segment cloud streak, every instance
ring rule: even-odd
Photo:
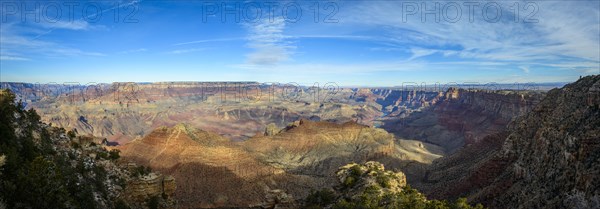
[[[207,50],[207,48],[191,48],[189,49],[182,49],[170,51],[167,52],[167,54],[181,54],[197,52]]]
[[[248,64],[261,65],[274,65],[289,60],[293,52],[296,47],[288,39],[283,33],[286,25],[284,18],[274,18],[273,21],[266,19],[257,23],[245,25],[249,29],[248,42],[247,46],[255,50],[251,53],[246,55]]]
[[[117,54],[129,54],[136,53],[145,52],[149,50],[145,48],[137,48],[139,49],[135,49],[123,51],[118,52]]]
[[[197,40],[195,41],[185,42],[173,44],[173,46],[177,46],[195,44],[205,43],[216,42],[224,42],[231,41],[244,40],[244,38],[239,37],[237,38],[228,38],[210,39]]]
[[[40,26],[44,28],[57,29],[78,30],[88,30],[92,28],[90,24],[86,21],[82,20],[76,20],[72,21],[67,21],[47,22],[43,21],[39,23]]]
[[[33,39],[29,39],[26,34],[39,29],[39,28],[26,27],[20,26],[14,23],[5,23],[0,29],[0,44],[2,47],[0,50],[0,54],[2,60],[11,61],[23,61],[32,60],[36,57],[53,57],[76,56],[105,56],[105,54],[97,52],[90,52],[75,48],[65,46],[59,43],[50,41],[45,41]]]
[[[348,9],[346,13],[342,14],[346,23],[351,24],[362,30],[375,27],[386,28],[379,37],[373,38],[390,47],[378,49],[405,51],[409,50],[412,54],[409,60],[415,59],[436,53],[449,57],[487,61],[496,61],[518,63],[522,64],[535,62],[542,63],[567,63],[571,66],[599,68],[600,62],[600,11],[598,2],[574,1],[541,1],[535,2],[539,9],[535,17],[540,21],[537,23],[523,23],[522,19],[526,14],[520,13],[521,22],[515,23],[513,19],[516,14],[510,12],[508,3],[499,2],[503,8],[503,17],[499,22],[493,23],[484,20],[480,10],[475,16],[474,22],[470,22],[463,16],[463,20],[455,23],[442,21],[438,23],[432,20],[433,16],[428,16],[427,22],[422,22],[420,13],[413,18],[404,20],[402,16],[398,11],[402,11],[402,4],[387,1],[374,3],[370,2],[363,2]],[[430,6],[436,2],[425,2]],[[519,2],[522,7],[526,2]],[[586,63],[596,63],[591,66]]]
[[[23,57],[13,56],[4,55],[0,55],[0,60],[15,61],[26,61],[30,59],[28,59]]]

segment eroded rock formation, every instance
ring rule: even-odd
[[[529,112],[511,123],[508,130],[502,134],[491,136],[456,153],[433,163],[423,180],[422,190],[429,194],[438,198],[454,198],[458,196],[466,196],[472,201],[483,203],[491,208],[600,208],[600,109],[597,102],[598,93],[597,88],[600,84],[600,76],[588,76],[562,88],[549,91],[546,97]]]
[[[402,138],[419,140],[444,147],[447,153],[452,153],[464,145],[479,141],[489,135],[505,130],[508,123],[518,116],[528,112],[544,96],[538,92],[524,92],[520,93],[495,91],[491,92],[479,90],[469,90],[450,88],[443,97],[436,97],[432,100],[441,100],[430,107],[417,112],[406,110],[383,119],[383,128]]]
[[[365,162],[371,160],[378,160],[389,163],[393,167],[400,167],[410,162],[428,163],[441,156],[427,149],[440,150],[432,145],[425,145],[421,142],[397,139],[384,130],[350,122],[339,124],[328,122],[318,122],[307,120],[298,120],[271,135],[258,134],[252,138],[243,142],[232,142],[219,135],[181,124],[173,127],[165,127],[157,129],[147,136],[118,147],[121,151],[124,158],[151,167],[164,173],[175,177],[177,184],[175,196],[180,207],[271,207],[274,202],[279,202],[278,207],[295,205],[297,200],[305,197],[313,189],[318,189],[335,185],[338,180],[332,175],[339,167],[352,162]]]
[[[175,204],[173,197],[175,193],[176,187],[175,179],[171,176],[166,176],[159,173],[150,173],[147,175],[145,175],[134,178],[127,182],[124,193],[124,198],[132,202],[138,203],[142,205],[147,201],[152,198],[161,198],[166,200],[163,207],[170,208],[174,208]]]

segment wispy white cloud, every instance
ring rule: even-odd
[[[249,31],[248,40],[249,41],[248,46],[254,50],[252,53],[246,55],[248,64],[263,65],[273,65],[290,59],[290,57],[293,53],[293,51],[296,47],[292,43],[283,33],[286,24],[283,18],[279,17],[272,20],[266,19],[257,23],[246,24]]]
[[[210,39],[206,39],[193,41],[178,43],[172,45],[174,46],[187,45],[192,44],[196,44],[214,42],[219,42],[234,41],[243,40],[246,38],[237,37],[239,38],[226,38]]]
[[[182,49],[170,51],[167,52],[167,54],[180,54],[196,52],[207,50],[207,48],[191,48],[189,49]]]
[[[0,44],[2,47],[0,50],[0,56],[2,56],[4,60],[11,61],[32,60],[36,57],[53,57],[76,56],[105,56],[105,54],[98,52],[94,52],[84,51],[80,49],[69,47],[57,42],[47,41],[37,39],[33,39],[27,35],[31,30],[35,31],[37,28],[26,27],[12,23],[5,23],[0,29]]]
[[[92,18],[98,14],[94,13],[77,20],[67,21],[60,21],[52,23],[53,22],[42,22],[42,26],[48,28],[48,30],[32,38],[37,39],[50,33],[57,29],[83,30],[86,30],[92,28],[107,28],[101,25],[93,26],[83,19],[88,18]],[[99,12],[100,15],[104,14],[108,12],[116,9],[116,10],[133,5],[139,4],[142,0],[133,0],[133,1],[123,4],[120,2],[114,6]]]
[[[338,35],[324,34],[316,35],[312,34],[314,35],[300,35],[284,36],[287,38],[298,38],[317,39],[334,39],[353,40],[360,40],[369,41],[376,40],[376,38],[372,36],[352,35]]]
[[[134,53],[145,52],[149,50],[145,48],[139,48],[137,49],[127,50],[118,52],[117,54],[129,54]]]
[[[389,61],[387,62],[373,62],[358,64],[323,63],[319,63],[281,64],[270,66],[269,68],[265,68],[262,66],[254,64],[249,64],[235,65],[231,67],[255,71],[255,72],[270,73],[278,73],[285,72],[285,74],[294,73],[294,74],[327,75],[337,75],[360,74],[379,72],[395,72],[416,71],[425,70],[425,64],[417,62],[395,61]]]
[[[395,50],[402,51],[410,50],[411,54],[410,60],[436,53],[460,59],[472,59],[484,61],[494,61],[511,62],[521,65],[536,62],[548,65],[555,64],[572,67],[590,67],[598,71],[600,63],[600,13],[598,1],[539,1],[535,2],[538,8],[535,18],[539,19],[539,23],[523,23],[523,19],[529,14],[519,13],[520,22],[515,23],[510,8],[514,2],[498,2],[504,8],[501,21],[494,23],[486,22],[481,13],[481,5],[475,16],[474,22],[470,22],[464,13],[461,22],[451,23],[446,21],[436,22],[432,20],[433,16],[429,15],[426,22],[422,22],[420,13],[406,20],[402,20],[402,4],[395,2],[380,1],[376,2],[364,2],[351,6],[342,11],[341,17],[345,23],[356,26],[355,32],[372,28],[382,28],[380,35],[374,39],[389,47],[380,47],[374,49],[391,51]],[[433,7],[434,2],[424,2],[429,6]],[[522,7],[527,2],[519,2]],[[442,0],[438,3],[444,4]]]
[[[413,60],[422,57],[430,55],[435,53],[439,51],[435,50],[434,50],[419,48],[411,48],[411,50],[412,56],[407,60]]]
[[[87,21],[81,20],[76,20],[72,21],[62,21],[52,22],[42,21],[37,24],[44,28],[58,29],[79,30],[88,30],[92,28],[92,27]]]
[[[48,49],[45,51],[47,56],[50,57],[55,57],[74,56],[106,56],[106,54],[98,52],[93,52],[83,51],[79,49],[60,47],[61,48]]]
[[[0,55],[0,60],[17,61],[26,61],[30,59],[22,57],[14,56]]]

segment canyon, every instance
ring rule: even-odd
[[[145,136],[158,127],[167,126],[171,127],[181,123],[219,134],[235,141],[243,141],[264,130],[267,124],[273,123],[278,127],[286,127],[289,123],[302,119],[341,123],[351,121],[366,125],[380,127],[402,138],[412,138],[442,146],[451,152],[462,145],[482,138],[486,135],[501,129],[514,117],[527,111],[543,97],[543,92],[532,87],[506,91],[496,86],[483,86],[476,88],[471,85],[462,86],[470,90],[459,89],[451,85],[395,88],[343,88],[330,84],[314,87],[291,85],[270,85],[253,82],[172,82],[168,83],[127,83],[97,84],[88,86],[59,84],[40,85],[17,83],[2,83],[3,87],[10,89],[30,108],[34,108],[40,113],[43,121],[68,129],[76,129],[83,134],[89,134],[122,144]],[[450,137],[457,138],[447,142]],[[467,118],[475,120],[461,120]]]
[[[591,76],[559,89],[548,91],[536,89],[510,89],[461,86],[440,88],[340,88],[333,85],[323,88],[306,87],[294,85],[267,85],[253,82],[123,83],[68,87],[58,84],[49,90],[37,90],[33,84],[3,83],[3,87],[11,89],[26,106],[39,112],[42,121],[77,133],[112,150],[120,150],[123,162],[148,166],[157,172],[149,181],[158,183],[132,183],[130,187],[138,200],[148,198],[144,191],[159,191],[174,199],[178,208],[299,208],[312,192],[334,187],[341,181],[334,174],[350,163],[380,162],[391,172],[401,172],[405,182],[422,192],[429,198],[453,200],[462,197],[490,208],[503,208],[508,201],[518,202],[510,207],[538,208],[564,205],[575,202],[584,206],[594,206],[597,201],[596,155],[598,131],[597,119],[598,97],[598,76]],[[537,191],[533,202],[517,193],[522,187]],[[582,179],[574,183],[547,186],[549,181],[564,181],[568,178]],[[549,138],[565,140],[555,145],[547,142]],[[553,200],[550,195],[559,193],[564,195]],[[549,177],[541,178],[545,173],[555,173]],[[562,173],[568,166],[573,172]],[[533,137],[537,142],[526,141]],[[571,192],[559,192],[564,188]],[[555,153],[550,155],[540,150]],[[550,188],[542,191],[535,188]],[[550,201],[545,206],[541,201]]]

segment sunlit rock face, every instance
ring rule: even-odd
[[[366,125],[372,125],[373,120],[381,116],[381,106],[375,102],[358,102],[353,99],[354,90],[340,88],[332,89],[279,85],[266,85],[250,82],[225,82],[221,83],[199,82],[177,82],[173,83],[124,83],[102,84],[90,86],[67,86],[59,84],[50,85],[16,84],[5,85],[19,93],[29,107],[37,109],[41,114],[42,120],[70,130],[75,128],[82,134],[88,134],[106,138],[110,141],[116,141],[122,144],[149,134],[153,130],[162,126],[173,126],[179,123],[184,123],[220,134],[236,141],[248,139],[258,132],[263,132],[266,124],[274,123],[277,127],[284,127],[289,123],[304,118],[319,121],[331,121],[338,122],[357,121]]]
[[[124,198],[133,203],[140,203],[141,206],[148,200],[155,197],[159,197],[165,199],[166,206],[170,208],[175,208],[175,203],[173,197],[175,193],[176,187],[175,179],[171,176],[165,176],[159,173],[150,173],[150,174],[136,178],[134,178],[128,182],[125,188],[124,194]]]

